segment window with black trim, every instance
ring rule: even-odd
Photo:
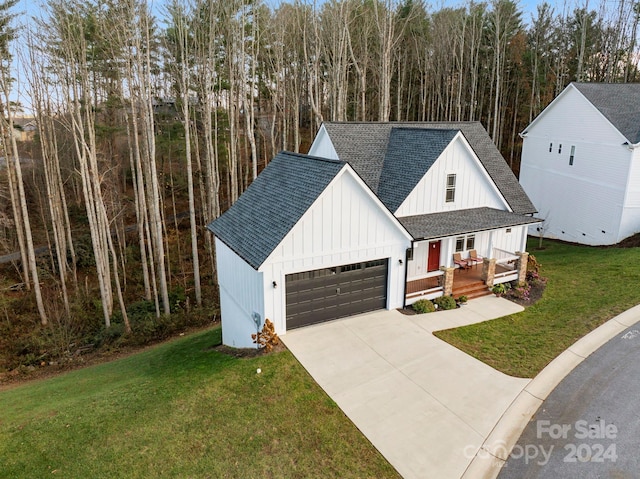
[[[455,200],[456,174],[448,174],[447,176],[446,191],[446,202],[454,202]]]
[[[469,250],[474,249],[475,245],[475,235],[471,234],[473,235],[467,235],[466,238],[466,250]]]
[[[574,162],[575,150],[575,146],[573,145],[572,144],[571,149],[569,161],[569,165],[572,166]]]
[[[558,150],[558,154],[561,154],[562,148],[562,144],[559,144]]]
[[[553,143],[551,142],[549,145],[549,152],[552,152],[553,147]]]
[[[473,249],[475,248],[475,234],[468,234],[470,235],[456,237],[455,252],[461,252]]]

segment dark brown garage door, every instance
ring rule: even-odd
[[[294,328],[384,308],[387,302],[387,259],[371,261],[286,275],[286,286],[287,329]]]

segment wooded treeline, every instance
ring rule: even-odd
[[[213,295],[215,272],[212,238],[204,226],[231,205],[278,150],[306,151],[322,121],[480,120],[514,170],[518,169],[521,130],[571,81],[637,82],[640,4],[627,0],[577,3],[558,8],[543,2],[534,14],[525,14],[513,0],[471,1],[461,7],[430,10],[421,0],[295,0],[277,5],[259,0],[170,0],[152,3],[145,0],[45,0],[36,18],[17,15],[16,0],[0,1],[1,98],[4,168],[0,226],[5,251],[21,250],[22,260],[16,270],[22,282],[33,291],[42,325],[47,324],[53,311],[58,318],[82,314],[74,306],[79,291],[96,290],[104,326],[108,328],[116,310],[126,332],[130,329],[126,305],[139,298],[151,303],[157,317],[171,313],[170,291],[178,284],[197,306]],[[9,101],[17,95],[36,117],[37,133],[33,142],[19,142],[12,133],[19,106]],[[47,262],[35,259],[34,244],[49,244],[52,250]],[[181,229],[175,218],[185,211],[189,225]],[[10,53],[21,62],[20,76]],[[33,158],[26,168],[21,158]]]

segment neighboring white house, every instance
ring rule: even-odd
[[[14,116],[13,121],[13,130],[12,134],[16,139],[18,141],[30,141],[34,139],[37,129],[37,124],[35,118],[32,117]]]
[[[526,267],[525,254],[527,225],[540,221],[530,215],[536,211],[480,123],[324,123],[308,154],[279,153],[229,210],[208,226],[215,236],[224,344],[237,347],[255,347],[250,337],[269,317],[280,335],[288,329],[378,309],[398,308],[420,299],[455,293],[457,278],[478,278],[481,287],[517,279]],[[486,258],[480,268],[454,274],[453,253],[458,252],[465,259],[471,249]]]
[[[520,182],[544,221],[544,225],[532,226],[530,233],[590,245],[605,245],[614,244],[640,231],[640,84],[571,83],[521,134],[524,140],[520,173]]]

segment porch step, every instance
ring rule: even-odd
[[[458,298],[460,296],[465,295],[468,299],[472,299],[492,294],[488,287],[481,281],[469,283],[462,286],[453,290],[453,294],[454,298]]]

